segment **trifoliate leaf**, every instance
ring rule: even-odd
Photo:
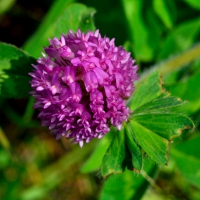
[[[103,159],[101,172],[104,177],[112,173],[122,173],[126,167],[139,173],[143,165],[144,159],[143,153],[147,154],[155,163],[166,165],[168,161],[169,142],[180,135],[184,129],[194,128],[192,120],[183,114],[175,112],[173,108],[183,104],[184,102],[179,98],[171,96],[162,88],[162,79],[159,77],[158,72],[153,72],[144,81],[137,84],[136,90],[133,96],[129,101],[128,104],[133,112],[127,123],[126,123],[121,131],[117,131],[115,137],[114,137],[108,150]]]

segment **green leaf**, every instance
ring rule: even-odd
[[[154,0],[153,3],[153,7],[156,13],[160,18],[167,28],[170,28],[168,29],[172,28],[173,24],[173,23],[170,12],[168,9],[166,2],[167,1],[161,0]]]
[[[186,3],[195,9],[200,9],[200,1],[196,0],[184,0]]]
[[[177,137],[181,135],[182,131],[182,130],[187,129],[190,127],[193,127],[193,122],[187,117],[186,116],[175,113],[159,113],[153,114],[147,114],[135,116],[134,119],[136,121],[144,127],[153,132],[168,140],[172,140]]]
[[[103,186],[100,198],[100,200],[111,200],[109,199],[118,200],[126,200],[141,199],[141,198],[145,192],[149,184],[143,177],[142,175],[137,175],[132,171],[130,171],[126,170],[123,174],[119,174],[113,175],[107,178]],[[154,163],[153,163],[148,160],[146,160],[145,164],[144,169],[150,176],[154,176],[156,171],[156,167]]]
[[[154,55],[154,50],[150,44],[152,39],[149,34],[150,30],[145,23],[143,17],[143,1],[133,0],[122,0],[122,2],[127,20],[128,27],[130,31],[131,40],[133,43],[133,50],[136,57],[137,61],[141,60],[142,61],[151,61]]]
[[[11,157],[8,152],[9,151],[7,151],[3,149],[2,148],[0,145],[0,168],[1,170],[9,166],[10,162],[11,162],[11,158],[9,157]]]
[[[186,50],[193,45],[195,40],[198,36],[200,31],[200,18],[196,18],[196,19],[185,22],[181,24],[172,32],[168,36],[164,42],[163,46],[161,49],[161,51],[159,57],[161,59],[169,57],[171,55],[179,53],[185,50]],[[173,47],[173,48],[170,47],[174,46]]]
[[[79,29],[84,32],[85,32],[89,30],[95,30],[95,26],[93,20],[93,16],[95,13],[96,12],[95,9],[86,7],[85,5],[76,3],[69,6],[63,14],[58,20],[55,27],[55,36],[56,36],[60,37],[62,34],[66,34],[69,30],[73,30],[71,31],[75,32]]]
[[[149,47],[150,45],[153,51],[152,58],[153,59],[155,59],[156,55],[156,53],[158,50],[160,45],[161,37],[163,30],[164,27],[162,25],[156,15],[153,11],[153,9],[147,9],[144,16],[145,18],[146,23],[148,27],[149,37],[150,38],[148,44],[149,42]]]
[[[80,170],[82,173],[86,173],[95,171],[100,169],[102,162],[104,156],[110,144],[115,133],[112,128],[112,130],[103,137],[99,142],[97,146],[91,155],[85,163]]]
[[[200,167],[199,169],[200,163],[199,153],[200,151],[200,137],[198,133],[198,136],[195,137],[187,141],[183,142],[172,149],[171,154],[181,174],[191,183],[200,188]]]
[[[136,115],[138,113],[142,114],[143,113],[147,114],[148,113],[157,113],[159,109],[160,110],[166,111],[172,108],[185,103],[180,98],[172,96],[169,96],[169,93],[163,93],[165,94],[161,95],[153,100],[147,103],[143,106],[139,107],[138,109],[134,110],[134,115]]]
[[[11,98],[23,98],[28,96],[28,93],[31,89],[29,82],[31,77],[27,74],[32,70],[31,64],[35,62],[35,60],[31,58],[31,57],[21,50],[16,47],[15,46],[4,43],[0,43],[0,84],[1,90],[0,95]]]
[[[59,17],[60,16],[61,16],[66,9],[74,0],[55,0],[50,9],[39,27],[35,33],[31,36],[25,44],[24,43],[23,49],[36,58],[41,55],[41,51],[43,50],[43,46],[47,46],[49,43],[48,38],[54,37],[53,36],[54,32],[56,23]],[[65,23],[69,23],[68,19]]]
[[[11,8],[15,2],[15,0],[1,0],[0,3],[0,15],[1,15]]]
[[[126,154],[125,145],[124,130],[118,131],[116,129],[116,131],[110,146],[109,147],[104,157],[102,162],[101,173],[103,177],[104,177],[114,172],[115,173],[121,173],[124,171],[125,167],[124,163]]]
[[[145,127],[161,136],[162,137],[168,139],[168,140],[172,140],[180,135],[182,131],[183,130],[188,128],[188,126],[193,127],[193,122],[186,116],[180,114],[174,113],[171,110],[172,108],[185,104],[180,98],[169,96],[169,93],[165,93],[150,102],[147,103],[134,111],[134,120],[135,120]]]
[[[106,176],[112,173],[122,173],[126,167],[139,173],[141,169],[144,161],[143,151],[156,163],[166,165],[168,161],[169,142],[180,135],[184,129],[194,128],[193,122],[186,116],[180,113],[176,113],[173,109],[185,103],[179,98],[171,96],[162,87],[162,81],[158,74],[158,72],[154,71],[143,81],[136,84],[136,90],[133,96],[129,101],[128,104],[133,111],[127,123],[126,123],[121,131],[117,131],[115,136],[113,139],[111,144],[106,153],[102,162],[102,175]]]
[[[155,133],[151,131],[145,127],[141,125],[135,121],[131,121],[129,125],[133,129],[135,138],[137,142],[141,147],[148,155],[151,158],[156,162],[159,164],[167,164],[168,160],[167,156],[168,150],[168,141]]]
[[[162,89],[161,80],[162,79],[158,78],[158,73],[159,72],[155,71],[149,77],[144,80],[144,82],[137,87],[135,93],[134,93],[132,98],[129,100],[128,104],[131,110],[135,110],[145,104],[149,102],[159,96],[163,93]]]
[[[144,81],[137,85],[136,90],[132,98],[129,103],[130,107],[133,111],[132,117],[128,123],[133,132],[133,136],[137,142],[137,143],[148,155],[151,158],[156,162],[160,164],[167,164],[168,158],[168,145],[170,141],[179,136],[182,132],[182,130],[191,128],[195,127],[193,123],[188,117],[176,112],[172,109],[185,103],[179,98],[171,96],[163,89],[161,84],[162,82],[157,72],[155,71],[147,77]]]
[[[125,128],[121,130],[120,131],[115,129],[115,132],[112,133],[112,141],[102,161],[101,173],[103,177],[105,177],[113,173],[122,173],[126,167],[131,170],[133,170],[138,173],[139,173],[142,168],[142,162],[143,162],[141,149],[136,142],[133,137],[133,132],[131,127],[125,126]]]
[[[134,138],[134,134],[132,128],[128,126],[125,127],[126,136],[125,134],[126,144],[129,151],[130,151],[132,164],[133,168],[133,170],[136,170],[136,172],[140,172],[140,171],[142,168],[142,161],[143,161],[141,148],[139,147]]]
[[[177,95],[181,97],[183,99],[188,101],[188,103],[181,106],[181,110],[185,110],[183,111],[189,114],[193,114],[198,111],[199,111],[200,107],[200,89],[199,85],[200,75],[200,71],[198,72],[184,80],[177,83],[177,82],[173,85],[168,86],[169,89],[172,94],[173,95]]]
[[[96,148],[89,158],[83,166],[80,171],[83,173],[86,173],[95,171],[100,169],[102,162],[104,156],[113,139],[113,137],[116,137],[117,132],[119,132],[112,128],[110,132],[105,135],[100,141]],[[142,166],[142,155],[141,148],[137,145],[132,136],[132,130],[127,127],[126,127],[125,131],[125,135],[126,153],[128,150],[132,157],[132,168],[130,168],[137,171],[135,172],[139,172],[141,170]],[[126,162],[126,158],[124,158],[124,162]],[[124,132],[120,133],[118,134],[124,134]]]

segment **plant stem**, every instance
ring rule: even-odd
[[[143,81],[146,77],[147,76],[151,73],[156,70],[158,70],[161,76],[164,76],[174,71],[182,68],[191,62],[196,60],[196,59],[200,58],[200,44],[198,44],[185,52],[179,55],[169,59],[165,61],[163,61],[149,68],[150,69],[145,71],[141,74],[140,78],[141,77],[139,81],[136,83],[138,84]]]

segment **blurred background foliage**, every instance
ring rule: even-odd
[[[143,170],[140,175],[126,170],[124,174],[112,175],[104,180],[100,175],[99,168],[103,154],[108,146],[109,136],[99,141],[95,140],[80,149],[78,145],[71,144],[65,139],[57,141],[49,133],[48,129],[40,126],[40,122],[37,118],[37,111],[32,110],[33,100],[24,92],[19,83],[18,90],[23,98],[5,98],[0,95],[0,200],[43,200],[62,199],[76,200],[80,199],[123,200],[140,199],[144,200],[169,199],[200,200],[200,139],[199,132],[200,110],[200,89],[199,85],[200,77],[200,1],[194,0],[131,0],[111,1],[103,0],[99,1],[85,0],[37,0],[33,1],[17,0],[0,0],[0,41],[16,45],[36,58],[41,55],[42,47],[48,44],[48,38],[58,36],[62,30],[76,30],[80,28],[85,31],[89,29],[100,29],[101,34],[116,39],[116,45],[122,45],[131,52],[140,67],[141,80],[150,69],[158,69],[162,75],[167,89],[171,94],[189,102],[178,109],[182,113],[187,113],[194,120],[196,127],[193,132],[184,132],[181,137],[175,140],[170,149],[170,161],[168,166],[157,166],[147,158]]]

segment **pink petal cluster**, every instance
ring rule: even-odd
[[[30,75],[32,78],[31,85],[33,89],[31,93],[35,99],[34,107],[40,111],[39,116],[41,118],[43,126],[48,126],[57,139],[64,135],[67,138],[73,138],[73,142],[78,143],[82,146],[84,142],[88,142],[94,138],[102,138],[110,129],[110,125],[120,128],[123,121],[127,121],[130,114],[130,110],[126,105],[126,101],[132,94],[134,90],[133,82],[138,79],[137,72],[138,67],[134,65],[134,60],[130,57],[130,53],[126,52],[121,46],[116,47],[114,41],[106,37],[102,38],[98,30],[94,32],[89,31],[86,35],[79,30],[74,34],[71,30],[67,35],[62,35],[60,39],[56,38],[50,41],[50,46],[44,49],[47,55],[43,54],[43,58],[39,58],[36,65],[32,66],[36,69]]]

